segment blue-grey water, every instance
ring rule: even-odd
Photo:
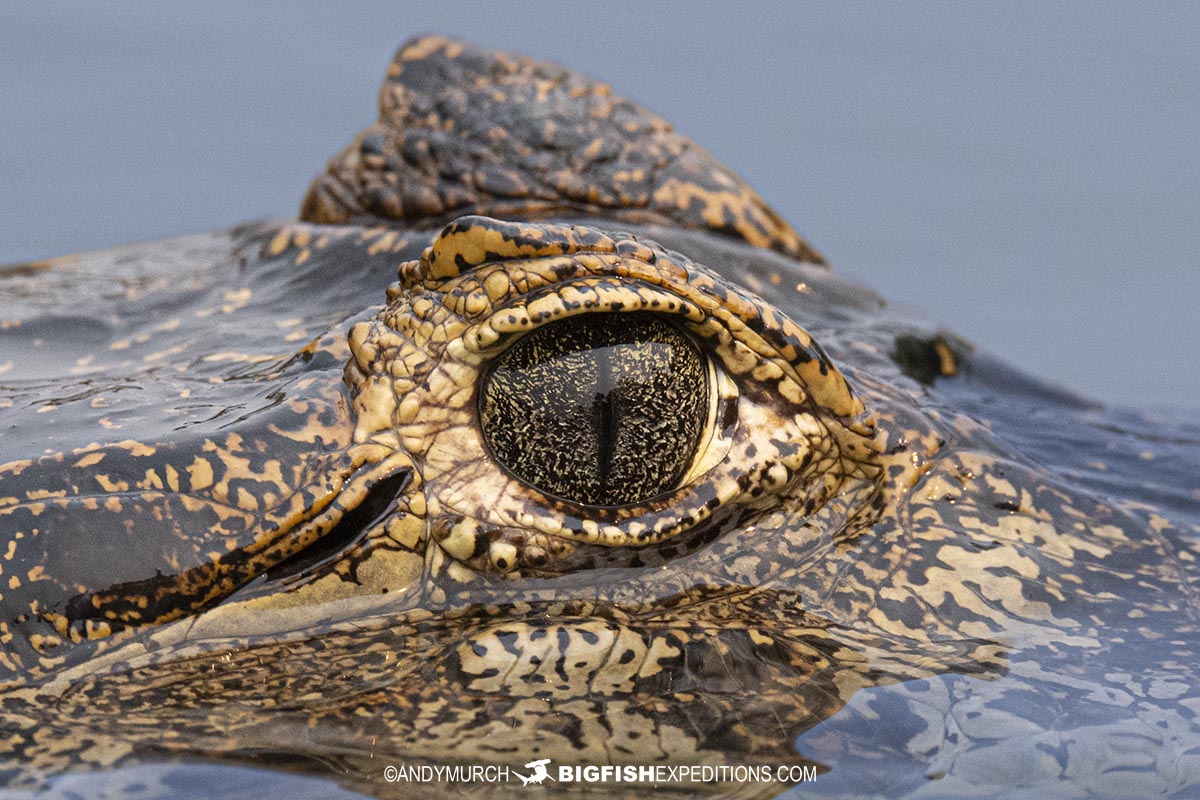
[[[0,8],[0,263],[231,225],[247,218],[293,214],[309,180],[352,135],[374,119],[377,86],[394,48],[412,33],[437,31],[554,60],[597,77],[662,114],[746,177],[840,269],[874,286],[893,301],[920,307],[950,329],[1036,374],[1112,404],[1195,409],[1200,388],[1200,135],[1200,5],[1083,3],[709,5],[689,3],[307,3],[121,5],[42,2]]]

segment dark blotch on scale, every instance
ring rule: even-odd
[[[554,497],[589,506],[619,506],[644,501],[675,488],[694,457],[708,412],[708,385],[706,360],[691,339],[667,319],[653,314],[589,314],[548,324],[525,336],[498,357],[485,380],[480,399],[480,423],[485,438],[496,459],[517,478]]]

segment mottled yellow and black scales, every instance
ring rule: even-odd
[[[406,797],[417,789],[383,781],[382,764],[478,762],[519,766],[537,757],[572,764],[820,764],[827,781],[891,769],[891,795],[999,793],[1011,763],[1030,792],[1089,797],[1115,778],[1128,796],[1186,796],[1200,789],[1198,552],[1200,435],[1106,412],[1020,374],[841,278],[741,180],[658,117],[561,67],[426,36],[401,48],[380,91],[380,116],[311,185],[300,219],[0,269],[0,775],[9,788],[39,787],[67,773],[149,763],[242,762],[321,775],[367,795]],[[783,785],[699,787],[709,795],[775,796]],[[579,418],[562,428],[544,398],[573,398]],[[918,764],[920,781],[905,783],[900,764]],[[637,386],[608,390],[654,363]],[[473,797],[495,789],[463,784],[454,790]],[[593,793],[624,797],[629,787],[607,785]],[[579,469],[584,479],[560,481],[552,473]]]

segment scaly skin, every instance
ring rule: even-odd
[[[821,765],[821,796],[958,796],[1017,787],[1084,797],[1120,776],[1122,791],[1144,796],[1200,789],[1200,767],[1188,749],[1199,733],[1195,493],[1183,464],[1198,464],[1194,438],[1146,434],[990,361],[953,337],[897,315],[867,290],[840,279],[751,189],[660,120],[594,83],[553,67],[428,36],[402,47],[381,93],[381,116],[312,185],[299,222],[266,224],[112,253],[88,254],[0,272],[14,299],[0,333],[0,571],[0,772],[13,787],[35,787],[69,772],[198,759],[300,770],[376,796],[410,796],[423,787],[383,781],[383,765],[473,763]],[[495,459],[480,427],[479,392],[490,365],[528,331],[582,315],[656,314],[687,334],[710,365],[710,403],[699,450],[672,491],[619,507],[592,507],[539,491]],[[782,785],[674,785],[678,793],[773,795]],[[62,353],[70,375],[38,375],[47,352]],[[626,785],[569,786],[579,794],[626,795]],[[1103,481],[1109,464],[1130,476],[1124,488]],[[494,787],[465,783],[456,792],[483,795]],[[78,311],[64,324],[64,290]]]

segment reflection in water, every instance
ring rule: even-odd
[[[209,800],[213,798],[251,797],[256,798],[285,798],[289,800],[366,800],[369,796],[340,787],[334,780],[272,770],[204,763],[153,764],[124,767],[105,773],[66,774],[51,781],[43,790],[21,791],[0,791],[3,800],[66,800],[79,797],[130,800]]]
[[[1087,796],[1157,797],[1190,795],[1196,786],[1194,703],[1181,705],[1176,702],[1192,690],[1180,682],[1165,691],[1174,696],[1140,697],[1116,689],[1104,690],[1100,682],[1089,688],[1075,681],[1061,682],[1043,672],[1044,681],[1009,675],[991,681],[963,676],[941,676],[862,690],[840,712],[798,737],[796,747],[803,756],[832,767],[815,782],[783,797],[897,797],[952,798],[969,796],[1061,798]],[[1098,681],[1109,667],[1100,662],[1094,670]]]

